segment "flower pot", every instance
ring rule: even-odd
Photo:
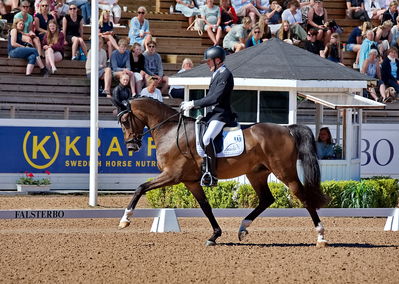
[[[17,191],[20,192],[39,192],[50,191],[50,186],[52,185],[31,185],[17,184]]]

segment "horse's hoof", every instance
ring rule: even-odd
[[[239,241],[243,241],[245,237],[248,233],[248,231],[246,230],[242,230],[238,232],[238,237]]]
[[[118,228],[119,229],[123,229],[129,226],[130,224],[130,222],[120,222]]]
[[[216,242],[215,241],[207,240],[205,244],[207,246],[216,246]]]
[[[325,240],[321,240],[323,241],[317,241],[316,246],[318,248],[323,248],[328,246],[328,242]]]

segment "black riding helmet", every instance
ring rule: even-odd
[[[204,52],[204,60],[211,59],[213,59],[220,58],[222,62],[223,61],[225,60],[225,56],[226,56],[225,52],[223,48],[219,46],[213,46],[209,48]]]

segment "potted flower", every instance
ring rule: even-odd
[[[44,177],[36,177],[33,173],[25,171],[25,176],[22,177],[17,180],[17,191],[24,192],[37,191],[35,192],[48,191],[50,190],[51,181],[49,177],[50,176],[50,172],[46,170],[44,173],[48,176]]]

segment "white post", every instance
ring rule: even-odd
[[[90,87],[91,85],[90,100],[90,167],[89,190],[89,206],[96,206],[97,202],[98,184],[97,180],[98,170],[98,71],[99,67],[98,60],[98,48],[99,44],[98,39],[98,1],[92,1],[91,14],[91,70]]]

